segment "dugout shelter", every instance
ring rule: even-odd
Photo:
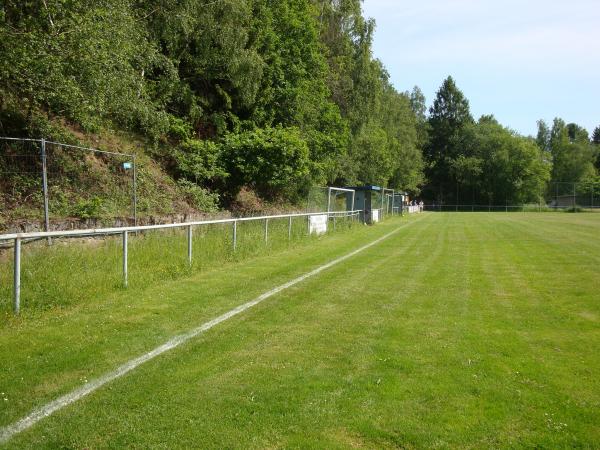
[[[380,213],[381,215],[383,188],[373,185],[365,185],[363,186],[348,187],[346,188],[355,191],[355,199],[354,208],[363,211],[363,221],[366,223],[371,224],[380,220]],[[347,204],[347,208],[350,209],[351,205]]]

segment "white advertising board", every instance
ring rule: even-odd
[[[324,234],[327,232],[327,228],[328,218],[327,214],[320,215],[313,215],[309,216],[309,230],[310,234],[314,233],[318,235]]]
[[[379,210],[372,210],[371,213],[371,219],[372,223],[380,222],[379,221],[380,219],[379,214]]]

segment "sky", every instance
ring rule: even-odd
[[[450,74],[469,100],[473,116],[477,118],[483,114],[493,114],[504,125],[525,135],[536,135],[538,119],[543,119],[550,124],[555,117],[561,117],[567,122],[575,122],[592,132],[600,123],[600,0],[492,0],[364,0],[363,7],[365,16],[374,18],[377,24],[373,54],[384,63],[397,90],[406,91],[417,85],[423,90],[429,107],[443,80]]]

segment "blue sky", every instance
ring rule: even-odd
[[[423,90],[429,106],[444,78],[451,74],[469,100],[473,115],[477,118],[482,114],[494,114],[501,123],[525,135],[536,133],[536,120],[543,119],[550,123],[557,116],[585,127],[591,133],[600,123],[600,0],[571,0],[567,1],[545,0],[420,0],[416,1],[388,0],[364,0],[363,7],[366,16],[374,18],[377,23],[374,46],[375,56],[382,60],[389,72],[393,84],[400,91],[410,90],[416,84]]]

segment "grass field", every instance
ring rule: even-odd
[[[600,439],[600,214],[522,213],[429,213],[407,219],[392,219],[373,227],[365,227],[234,261],[126,290],[113,290],[99,302],[61,302],[64,306],[6,322],[0,329],[0,428],[16,422],[34,409],[179,335],[269,290],[397,229],[388,239],[276,295],[52,415],[3,444],[9,448],[484,448],[494,447],[599,448]]]

